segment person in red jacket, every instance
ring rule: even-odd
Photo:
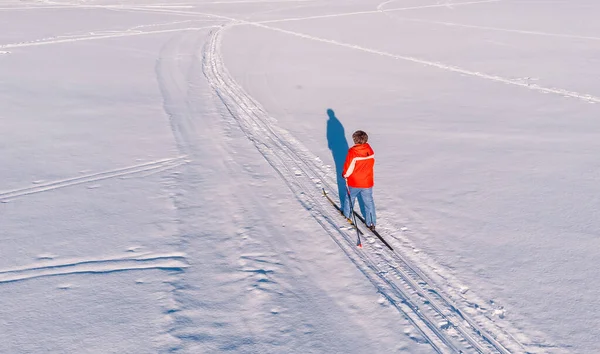
[[[374,151],[368,143],[368,134],[361,130],[357,130],[352,136],[355,145],[350,148],[347,155],[343,171],[343,176],[346,180],[349,195],[346,196],[343,209],[343,213],[346,218],[350,219],[355,200],[359,194],[364,202],[364,213],[367,215],[363,215],[367,225],[370,229],[375,230],[376,216],[372,190],[374,183],[373,170],[375,161],[374,156]]]

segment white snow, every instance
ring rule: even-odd
[[[435,352],[548,353],[592,353],[600,351],[598,264],[600,127],[597,123],[600,99],[600,4],[592,0],[554,1],[468,0],[206,0],[167,2],[152,0],[90,0],[28,1],[0,0],[0,353],[152,353],[163,352],[204,353],[431,353]],[[392,252],[363,226],[363,248],[356,248],[356,233],[323,196],[322,187],[338,202],[339,164],[355,129],[366,130],[377,156],[375,193],[379,232],[395,248]]]

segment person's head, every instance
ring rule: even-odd
[[[361,130],[358,130],[353,133],[352,137],[355,144],[363,144],[367,143],[368,139],[368,137],[367,133]]]

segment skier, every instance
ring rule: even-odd
[[[343,176],[346,180],[347,188],[347,196],[344,203],[343,213],[346,218],[350,219],[355,200],[360,194],[364,203],[364,218],[369,229],[375,232],[376,216],[372,190],[374,184],[373,169],[375,161],[374,156],[374,151],[368,143],[368,134],[361,130],[357,130],[352,136],[355,145],[349,148],[345,162],[343,172]]]

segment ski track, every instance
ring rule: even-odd
[[[294,193],[303,207],[310,211],[315,207],[315,202],[321,203],[320,209],[324,210],[324,205],[312,196],[308,199],[303,190],[315,189],[314,183],[311,189],[305,186],[303,181],[294,177],[301,166],[294,166],[293,158],[288,155],[294,152],[281,145],[275,148],[271,145],[281,143],[281,139],[271,139],[272,132],[269,127],[274,123],[270,117],[263,116],[267,121],[252,119],[256,112],[265,113],[262,109],[255,105],[248,107],[245,103],[247,96],[242,98],[237,95],[240,88],[225,74],[223,64],[218,54],[219,36],[220,32],[214,32],[207,47],[207,51],[204,55],[204,71],[207,78],[231,115],[237,122],[242,130],[255,145],[259,151],[287,185]],[[311,213],[323,227],[357,267],[375,286],[390,302],[393,306],[406,315],[406,317],[424,337],[429,339],[430,344],[435,348],[438,353],[443,353],[441,348],[444,344],[435,338],[427,328],[422,328],[415,323],[415,318],[404,304],[402,300],[390,295],[379,281],[373,274],[378,274],[375,269],[368,270],[358,260],[351,241],[341,242],[339,233],[342,232],[332,219],[324,217],[322,213]],[[254,134],[267,133],[268,140],[261,139]],[[280,155],[274,152],[281,151]]]
[[[190,279],[198,276],[196,272],[190,272],[188,276],[182,276],[172,282],[174,299],[182,310],[168,314],[173,323],[167,331],[175,341],[168,351],[205,352],[204,348],[228,347],[232,351],[277,352],[273,341],[279,341],[279,334],[266,323],[246,314],[246,310],[271,312],[274,304],[279,304],[283,297],[302,295],[302,285],[290,285],[280,278],[276,280],[278,273],[290,273],[288,262],[295,262],[287,258],[285,263],[279,260],[283,253],[275,251],[286,244],[286,240],[278,238],[272,240],[247,237],[232,239],[220,239],[224,231],[218,224],[202,226],[204,214],[202,205],[219,194],[231,195],[243,190],[244,197],[232,204],[224,205],[217,211],[232,224],[238,235],[243,235],[254,228],[256,223],[262,221],[255,216],[264,207],[265,197],[246,190],[247,178],[241,175],[245,165],[236,161],[234,157],[240,147],[234,142],[228,143],[230,130],[235,130],[236,140],[246,149],[248,144],[236,136],[245,138],[232,117],[223,119],[224,107],[207,82],[203,72],[203,56],[207,33],[189,33],[175,35],[163,46],[156,64],[157,81],[164,100],[164,109],[169,118],[173,134],[181,153],[189,154],[193,160],[181,174],[172,178],[174,185],[178,185],[178,192],[171,195],[179,219],[178,230],[180,249],[190,251],[190,257],[203,258],[196,271],[203,268],[203,262],[217,254],[225,254],[233,259],[239,257],[239,266],[233,273],[242,272],[242,279],[236,280],[258,292],[257,296],[240,296],[230,292],[219,295],[208,294],[203,300],[203,306],[214,307],[225,316],[239,311],[241,315],[227,322],[218,336],[210,337],[205,334],[214,328],[210,320],[199,317],[206,307],[198,308],[194,300],[191,304],[187,289],[198,288]],[[296,308],[290,306],[285,310],[298,313],[285,323],[293,328],[292,333],[303,328],[307,314],[303,312],[304,304]],[[201,277],[202,281],[215,286],[224,285],[222,277],[208,274]],[[279,235],[281,231],[275,224],[263,223],[261,232],[272,235]],[[207,153],[224,158],[216,164],[203,158]],[[237,341],[233,338],[247,338],[242,347],[231,343]],[[201,250],[206,242],[213,244],[212,239],[215,243],[208,250]],[[289,344],[292,348],[298,339],[291,338]],[[210,186],[215,186],[208,195],[204,192]],[[298,342],[298,346],[303,347],[307,342]],[[317,302],[313,309],[322,307]],[[198,239],[203,239],[202,244],[198,244]],[[176,59],[183,56],[184,60]]]
[[[512,79],[490,74],[470,70],[455,66],[413,57],[398,55],[378,50],[309,35],[264,25],[266,23],[272,23],[347,15],[364,14],[382,12],[384,13],[414,8],[401,8],[403,9],[382,10],[330,15],[324,15],[324,17],[312,17],[253,22],[245,21],[219,15],[185,12],[193,15],[215,17],[237,22],[237,25],[251,25],[307,39],[366,52],[436,68],[464,75],[524,88],[544,93],[579,99],[592,103],[600,103],[600,97],[559,88],[546,87],[517,79]],[[150,31],[125,32],[105,35],[96,35],[72,38],[46,40],[0,45],[0,49],[5,49],[65,43],[122,37],[146,35],[185,31],[192,31],[218,27],[214,25],[201,27],[195,27]],[[533,34],[549,36],[595,40],[600,40],[599,37],[576,36],[529,31],[502,29],[493,29],[512,32]],[[453,5],[461,5],[501,1],[499,0],[478,1],[480,2],[456,3]],[[442,23],[441,24],[490,29],[485,27]],[[122,9],[135,10],[153,10],[151,9],[134,7],[128,8],[123,7]],[[158,12],[174,12],[161,9]],[[3,50],[0,54],[11,54]],[[438,7],[447,5],[434,5]],[[436,21],[423,21],[433,23]]]
[[[415,266],[397,252],[388,251],[363,229],[364,235],[369,235],[363,252],[354,246],[355,239],[341,226],[343,220],[320,194],[321,185],[333,192],[337,190],[333,172],[288,133],[277,127],[275,120],[230,77],[219,55],[221,29],[213,33],[204,56],[206,77],[240,127],[303,205],[386,299],[415,326],[438,353],[453,352],[498,353],[525,352],[523,345],[483,314],[469,315],[460,309],[445,292],[440,289]],[[519,338],[527,338],[522,333]],[[390,236],[388,231],[383,236]]]
[[[14,198],[73,186],[81,184],[120,177],[121,178],[128,176],[136,175],[151,171],[157,173],[166,170],[178,167],[188,162],[184,159],[188,156],[180,156],[175,158],[164,159],[128,167],[124,168],[111,170],[72,178],[44,183],[38,184],[34,186],[25,188],[17,189],[0,193],[0,200],[6,201],[10,198]]]
[[[0,7],[0,11],[25,10],[54,9],[73,9],[86,8],[107,9],[111,10],[116,9],[126,9],[128,5],[93,5],[78,3],[67,3],[48,1],[42,1],[43,5],[4,7]],[[199,5],[213,5],[248,4],[279,3],[291,3],[314,2],[318,0],[240,0],[236,1],[217,1],[203,2]],[[190,9],[200,4],[180,3],[182,4],[154,4],[142,5],[144,4],[134,5],[138,8],[159,9]]]
[[[324,15],[319,15],[303,17],[297,17],[260,21],[255,22],[241,21],[245,24],[263,24],[298,21],[333,18],[361,15],[377,14],[383,12],[394,12],[414,10],[431,8],[448,7],[446,4],[437,4],[431,5],[398,8],[379,10],[380,9],[362,11],[341,13]],[[209,16],[224,19],[231,21],[239,21],[233,18],[225,16],[201,12],[172,10],[166,9],[154,9],[146,7],[134,6],[125,7],[125,6],[117,8],[119,9],[156,12],[162,12],[179,15],[188,16]],[[499,2],[503,0],[481,0],[479,1],[454,3],[453,6],[459,6],[474,5]]]
[[[360,15],[375,14],[382,12],[394,12],[414,10],[423,9],[433,8],[448,7],[448,4],[434,4],[432,5],[426,5],[409,7],[386,9],[378,10],[380,9],[372,10],[362,11],[343,13],[337,14],[321,15],[305,17],[295,18],[290,18],[255,22],[260,24],[271,23],[297,21],[318,19],[331,18],[350,16]],[[453,6],[458,6],[473,5],[490,3],[499,2],[503,0],[480,0],[482,1],[462,2],[458,3],[454,3]]]
[[[546,94],[551,94],[561,96],[567,98],[575,98],[590,103],[600,103],[600,96],[583,93],[560,88],[548,87],[543,86],[519,79],[513,79],[509,78],[477,71],[473,71],[452,65],[408,56],[399,55],[379,50],[333,40],[265,25],[269,23],[283,22],[350,15],[377,13],[395,11],[400,9],[391,9],[393,10],[371,11],[301,18],[251,22],[226,16],[205,13],[162,10],[156,11],[170,13],[180,13],[191,15],[215,17],[233,22],[233,26],[249,25],[306,39],[361,51],[434,68],[456,73],[461,75],[509,85],[528,89]],[[500,0],[489,0],[485,1],[464,3],[456,3],[452,5],[478,4],[502,1]],[[142,10],[144,9],[130,8],[136,10]],[[438,7],[447,5],[435,5]]]
[[[511,33],[531,35],[551,37],[559,38],[587,40],[600,41],[600,37],[575,35],[537,31],[533,31],[513,29],[493,27],[474,25],[463,24],[457,23],[438,21],[426,20],[422,19],[392,16],[394,19],[431,24],[453,27],[459,27],[492,31],[505,32]],[[386,13],[386,15],[391,15]]]
[[[96,35],[84,36],[72,38],[41,40],[32,42],[26,42],[7,44],[0,45],[0,49],[5,49],[27,47],[48,45],[55,44],[69,43],[94,40],[114,38],[160,34],[176,32],[201,30],[219,26],[213,25],[209,26],[199,27],[193,27],[170,29],[150,31],[137,31],[133,32],[129,31],[124,31],[120,33],[101,35]]]
[[[8,7],[0,8],[0,11],[4,11],[21,10],[29,10],[48,9],[60,9],[71,8],[67,6],[32,6],[30,7]]]
[[[592,103],[600,103],[600,97],[559,88],[550,88],[531,83],[490,74],[468,70],[455,66],[442,63],[425,60],[413,57],[398,55],[378,50],[318,37],[268,26],[263,25],[259,23],[244,23],[251,25],[284,33],[311,40],[335,45],[379,55],[440,69],[464,75],[496,82],[520,87],[549,94],[559,95],[565,97],[575,98]]]
[[[398,1],[399,0],[389,0],[381,3],[377,6],[377,10],[381,12],[384,12],[384,7],[388,4]]]
[[[27,267],[0,270],[0,284],[54,276],[80,274],[100,274],[126,271],[155,269],[173,271],[181,271],[189,266],[185,254],[179,253],[155,254],[150,253],[141,255],[121,257],[81,260],[74,260],[59,262],[41,262],[35,263]]]

